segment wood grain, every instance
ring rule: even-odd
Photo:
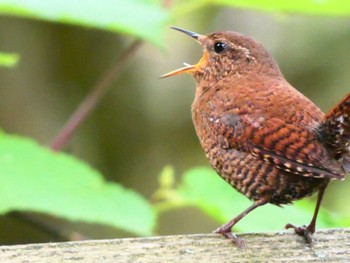
[[[208,234],[164,236],[141,238],[131,238],[107,240],[94,240],[74,242],[51,243],[5,246],[0,246],[0,262],[77,262],[350,262],[350,229],[329,229],[318,231],[314,236],[314,244],[312,248],[306,245],[303,238],[296,235],[291,232],[284,232],[245,234],[239,235],[246,240],[247,247],[243,249],[237,248],[228,240],[217,234]]]

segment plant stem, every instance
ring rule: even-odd
[[[76,110],[71,116],[58,134],[53,140],[50,147],[53,151],[61,151],[79,127],[101,100],[113,81],[119,77],[122,68],[130,57],[136,52],[143,42],[142,40],[135,40],[122,52],[116,62],[97,83],[91,90],[91,91],[81,103]],[[66,232],[59,227],[49,224],[34,214],[28,213],[13,212],[11,215],[20,220],[24,221],[48,234],[53,237],[59,240],[78,240],[89,239],[78,232]]]
[[[113,81],[119,77],[122,68],[126,62],[138,49],[142,45],[143,41],[141,40],[135,40],[120,54],[119,58],[113,67],[108,71],[106,73],[97,84],[93,87],[91,91],[81,103],[76,110],[71,116],[58,134],[53,140],[50,147],[53,151],[61,151],[71,138],[81,124],[85,121],[87,117],[93,109],[95,109],[97,105],[101,100],[103,96],[108,90],[108,88]]]

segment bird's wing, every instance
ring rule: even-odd
[[[257,116],[253,118],[250,115],[227,113],[222,114],[224,115],[212,117],[209,120],[214,131],[225,138],[227,143],[227,148],[234,148],[245,152],[249,152],[256,157],[265,161],[276,165],[279,169],[307,177],[344,179],[344,172],[339,163],[331,157],[327,150],[315,137],[312,132],[304,128],[274,117],[267,119],[261,116]]]

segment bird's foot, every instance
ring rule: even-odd
[[[305,225],[301,227],[298,227],[292,224],[287,224],[285,227],[285,229],[290,229],[290,228],[294,229],[295,233],[299,235],[304,237],[307,243],[311,246],[312,246],[312,235],[315,231],[314,227],[310,225],[308,226]]]
[[[246,244],[244,240],[240,238],[239,238],[234,234],[231,231],[231,229],[227,229],[224,227],[225,225],[223,226],[218,228],[212,233],[217,233],[221,234],[232,241],[238,248],[246,248]]]

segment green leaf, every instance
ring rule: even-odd
[[[143,0],[101,0],[97,1],[93,0],[53,0],[49,1],[37,0],[0,0],[0,14],[5,14],[44,20],[98,28],[100,29],[129,34],[151,42],[159,46],[163,44],[163,33],[164,25],[170,20],[170,14],[161,7],[159,1]]]
[[[234,189],[217,175],[212,169],[206,168],[195,168],[188,171],[184,174],[182,182],[177,190],[177,193],[185,204],[192,206],[197,207],[223,224],[233,218],[242,212],[253,203]],[[312,217],[314,209],[315,203],[305,199],[298,202],[294,205],[286,205],[281,208],[270,204],[260,207],[253,211],[235,226],[235,230],[246,231],[252,231],[256,232],[270,230],[282,230],[286,223],[292,223],[298,225],[308,224]],[[350,224],[350,220],[333,216],[324,209],[321,209],[317,223],[317,227],[327,227],[336,226],[340,227],[339,222]]]
[[[151,235],[155,222],[155,214],[147,201],[134,191],[125,189],[116,183],[107,183],[98,172],[82,162],[66,154],[52,152],[29,139],[17,136],[0,134],[0,179],[2,187],[0,189],[0,213],[4,214],[12,210],[42,212],[68,219],[108,225],[142,235]]]
[[[197,8],[207,5],[219,5],[228,6],[236,8],[243,8],[259,10],[264,11],[275,12],[298,13],[303,14],[322,15],[345,16],[350,16],[350,2],[342,0],[214,0],[208,1],[194,0],[189,1],[183,1],[183,3],[177,6],[177,12],[183,13],[184,12],[192,11]]]
[[[10,53],[6,53],[0,52],[0,66],[2,66],[10,68],[16,66],[19,60],[19,56],[18,54]]]

